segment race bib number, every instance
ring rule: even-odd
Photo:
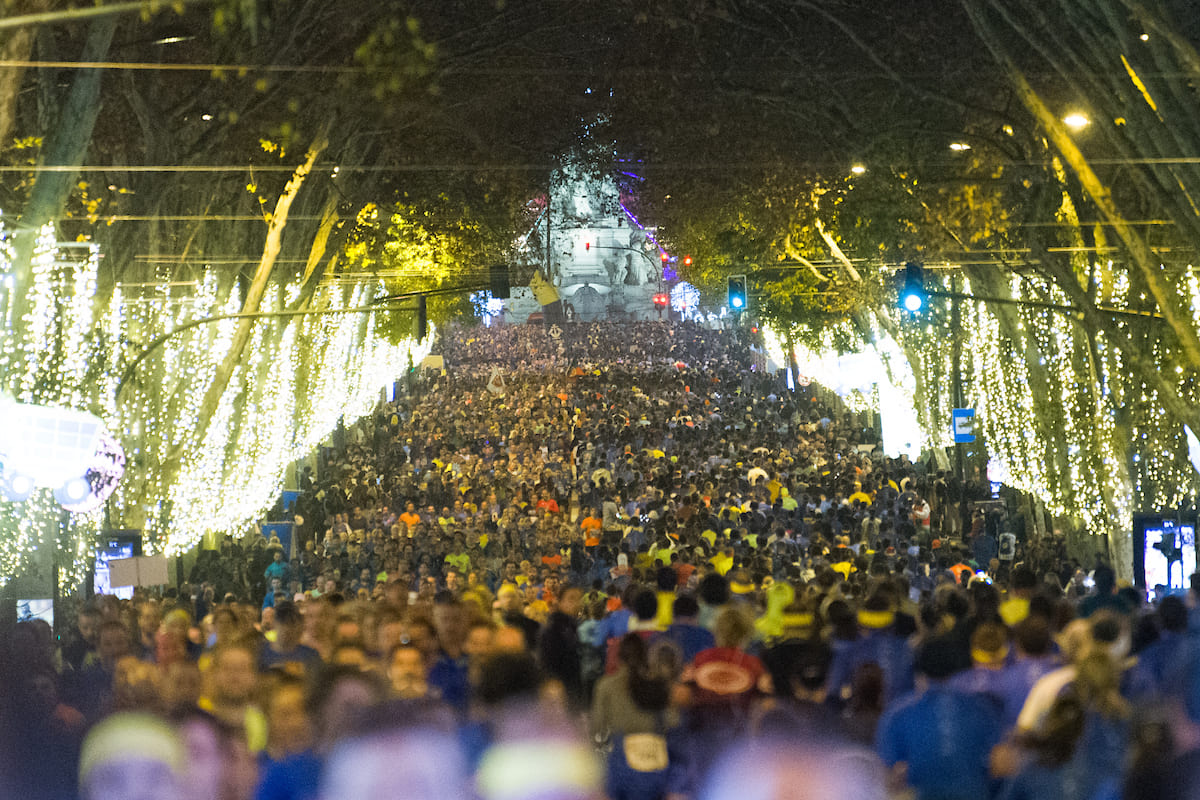
[[[623,749],[626,762],[632,770],[643,773],[660,772],[666,769],[669,762],[666,738],[658,734],[648,733],[626,735],[623,742]]]

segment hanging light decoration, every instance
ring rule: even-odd
[[[100,461],[87,476],[95,491],[112,494],[106,508],[113,525],[144,530],[146,552],[184,553],[208,532],[243,534],[277,499],[288,465],[309,454],[343,419],[349,423],[373,410],[381,389],[428,354],[433,340],[391,342],[377,328],[374,314],[294,316],[258,322],[202,442],[192,442],[206,388],[231,345],[237,320],[225,320],[197,326],[168,338],[116,397],[131,342],[149,342],[192,320],[240,312],[242,300],[234,280],[221,281],[211,270],[195,286],[179,287],[166,279],[143,297],[130,297],[118,284],[104,298],[96,295],[100,247],[59,246],[52,225],[40,232],[34,252],[28,310],[20,324],[0,330],[0,377],[21,402],[91,412],[104,422],[112,437],[102,440]],[[63,510],[48,493],[38,490],[22,503],[0,500],[0,587],[25,567],[43,529]],[[80,584],[105,513],[64,494],[70,512],[59,541],[69,543],[60,562],[63,586]],[[320,289],[309,306],[331,311],[364,305],[383,294],[383,286],[332,287]],[[0,286],[11,287],[14,280],[12,240],[0,217]],[[296,274],[269,289],[264,296],[286,304],[299,296],[302,276]],[[125,481],[116,487],[114,451],[122,446],[127,457]]]

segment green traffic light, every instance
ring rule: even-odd
[[[927,306],[928,294],[925,288],[923,269],[918,263],[910,262],[905,265],[904,287],[900,293],[900,300],[903,307],[911,313],[919,313]]]

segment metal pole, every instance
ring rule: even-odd
[[[954,404],[956,408],[964,408],[962,369],[961,305],[959,301],[964,297],[957,292],[957,277],[952,277],[952,287],[956,290],[942,295],[949,298],[951,305],[951,327],[953,332],[952,347],[952,357],[954,377]],[[955,442],[957,469],[960,480],[959,516],[960,520],[960,536],[964,541],[967,537],[969,520],[967,506],[967,478],[963,450],[964,444]]]
[[[65,527],[69,525],[70,513],[61,508],[59,513],[50,527],[50,541],[46,543],[50,550],[49,558],[50,568],[50,583],[52,603],[52,613],[54,617],[54,625],[56,636],[62,629],[62,615],[61,590],[59,576],[59,539]]]
[[[461,286],[402,293],[380,298],[365,306],[341,309],[301,310],[224,314],[193,320],[161,335],[150,342],[134,359],[124,371],[116,389],[116,398],[119,399],[123,389],[139,364],[155,350],[176,334],[208,323],[232,319],[251,318],[270,318],[357,313],[371,313],[387,310],[408,310],[385,304],[400,300],[423,296],[433,296],[470,291],[477,291],[486,287],[476,286]]]
[[[948,291],[931,290],[926,292],[929,297],[940,297],[955,300],[968,300],[992,304],[1010,305],[1029,308],[1041,308],[1073,314],[1082,312],[1081,308],[1062,304],[1038,301],[996,297],[989,297],[963,293],[956,290]],[[1116,308],[1106,306],[1095,306],[1098,312],[1117,316],[1147,319],[1163,319],[1162,315],[1151,312]],[[952,285],[956,285],[956,279]]]

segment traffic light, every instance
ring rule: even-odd
[[[692,257],[689,255],[684,255],[683,262],[684,266],[689,267],[692,265],[693,261]]]
[[[740,312],[746,309],[748,305],[747,283],[745,275],[735,275],[728,278],[727,302],[730,309],[736,312]]]
[[[905,266],[904,283],[900,293],[900,302],[903,308],[912,313],[919,313],[926,308],[928,301],[928,294],[925,288],[923,268],[915,262],[908,262]]]
[[[510,298],[510,285],[509,281],[508,268],[506,264],[494,264],[489,268],[490,292],[493,299],[506,299]]]
[[[425,295],[419,295],[415,298],[417,302],[415,320],[415,337],[418,342],[423,342],[428,333],[427,303],[427,299]]]
[[[653,303],[658,314],[660,319],[669,306],[670,298],[668,294],[660,291],[653,296]]]

